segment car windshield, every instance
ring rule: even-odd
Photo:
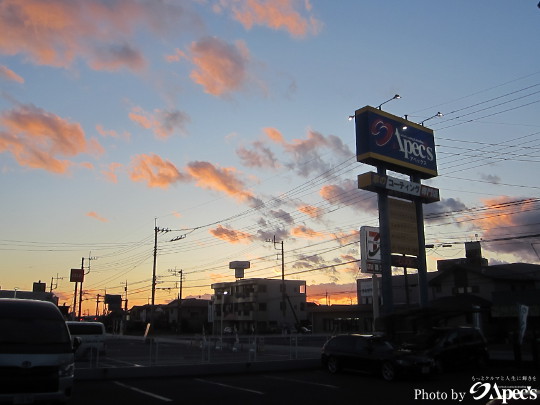
[[[27,352],[40,352],[38,351],[53,352],[64,351],[72,346],[69,334],[64,322],[62,320],[44,319],[2,318],[0,329],[0,352],[7,353],[20,352],[21,349]]]
[[[76,336],[85,335],[99,335],[103,334],[103,329],[101,325],[95,324],[73,323],[75,324],[68,324],[69,329],[71,334]]]

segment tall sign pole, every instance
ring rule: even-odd
[[[437,176],[437,167],[433,131],[422,124],[417,124],[385,112],[378,108],[367,106],[356,111],[354,115],[356,130],[357,161],[378,167],[377,173],[369,172],[358,176],[358,188],[378,193],[381,260],[380,266],[383,304],[382,310],[385,315],[393,314],[394,309],[391,266],[398,266],[406,268],[417,268],[419,276],[420,305],[424,308],[428,304],[425,244],[423,213],[423,204],[439,201],[439,190],[421,184],[421,180]],[[410,181],[388,175],[387,170],[409,175]]]
[[[425,249],[425,237],[423,215],[423,203],[421,199],[417,198],[414,201],[417,221],[418,245],[423,248],[419,248],[417,257],[418,263],[418,274],[419,296],[419,302],[421,307],[426,307],[428,304],[428,295],[427,272],[427,261]],[[416,175],[411,176],[411,181],[420,183],[420,178]]]
[[[382,277],[381,282],[381,288],[383,300],[383,312],[386,314],[390,314],[394,312],[393,292],[392,281],[391,262],[390,258],[391,256],[390,233],[388,209],[388,195],[386,191],[381,191],[378,194],[379,222],[380,234],[381,266],[381,273]],[[386,173],[386,169],[380,165],[377,169],[378,174],[384,176]]]

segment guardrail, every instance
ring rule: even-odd
[[[240,336],[230,335],[219,337],[189,336],[162,336],[152,337],[109,335],[107,341],[107,350],[105,354],[91,352],[87,357],[77,360],[76,369],[164,366],[198,364],[247,363],[293,360],[319,359],[322,346],[330,336],[326,335],[258,335]]]

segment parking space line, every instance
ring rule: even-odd
[[[139,364],[127,361],[116,359],[110,358],[106,358],[110,361],[116,362],[118,363],[125,364],[136,367],[144,367],[140,364]]]
[[[333,389],[339,389],[340,387],[334,385],[326,384],[319,383],[311,381],[307,381],[298,379],[294,379],[282,377],[270,376],[265,376],[266,378],[293,382],[298,383],[310,385],[314,385]]]
[[[245,388],[216,382],[203,379],[197,379],[199,378],[193,380],[214,385],[216,385],[227,388],[243,391],[252,393],[260,395],[265,395],[265,393],[263,392]]]
[[[115,384],[120,386],[131,390],[157,399],[161,400],[165,402],[172,402],[173,400],[169,398],[165,397],[146,391],[140,389],[120,382],[118,381],[114,381]]]

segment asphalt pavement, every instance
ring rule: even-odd
[[[190,337],[172,335],[151,337],[109,335],[107,352],[105,356],[77,361],[75,376],[77,380],[93,380],[104,379],[185,376],[198,376],[252,372],[270,372],[319,368],[321,347],[329,336],[324,335],[314,336],[292,335],[283,336],[247,337],[237,338],[230,336],[223,340],[219,338],[202,340],[200,336]],[[506,365],[538,370],[538,362],[534,363],[530,350],[523,350],[521,362],[517,362],[512,348],[505,345],[490,346],[490,360],[493,365]]]

